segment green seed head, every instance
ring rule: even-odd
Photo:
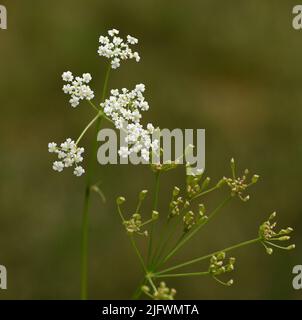
[[[126,200],[125,198],[120,196],[120,198],[119,196],[116,200],[117,205],[119,205],[123,204]]]

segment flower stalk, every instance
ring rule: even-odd
[[[81,260],[81,299],[85,301],[88,297],[88,263],[89,227],[89,218],[90,200],[91,194],[92,178],[94,173],[95,165],[95,158],[97,151],[97,141],[95,138],[92,143],[92,154],[89,165],[87,171],[87,179],[85,193],[82,220]],[[84,130],[82,134],[78,140],[82,138],[85,133],[94,122],[96,122],[96,134],[98,133],[101,127],[102,119],[102,112],[100,110],[98,114]],[[110,70],[112,69],[108,66],[102,91],[102,96],[101,100],[104,101],[106,94],[108,85]]]
[[[158,201],[160,186],[160,171],[156,172],[155,173],[155,187],[153,205],[153,210],[157,210],[158,208]],[[149,263],[150,260],[152,256],[153,244],[153,240],[154,224],[152,224],[150,233],[149,242],[148,253],[147,262]]]

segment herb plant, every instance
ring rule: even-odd
[[[150,165],[155,177],[155,183],[152,212],[143,215],[143,203],[148,191],[143,189],[139,194],[137,206],[133,212],[125,212],[124,207],[125,197],[120,197],[116,200],[118,212],[123,226],[129,237],[131,243],[141,265],[143,273],[142,280],[133,296],[136,300],[143,292],[147,298],[170,300],[175,299],[176,289],[170,289],[163,280],[178,277],[195,277],[210,276],[221,285],[230,286],[234,283],[232,278],[224,278],[234,270],[235,258],[228,255],[232,251],[239,248],[258,243],[262,245],[268,254],[272,254],[274,248],[289,250],[294,249],[294,244],[282,246],[278,244],[290,239],[289,235],[294,229],[288,228],[275,231],[275,213],[271,214],[267,221],[261,224],[255,238],[234,245],[176,265],[168,266],[168,262],[204,227],[215,217],[231,199],[238,198],[245,203],[250,198],[246,193],[247,189],[258,182],[259,176],[255,175],[248,177],[249,173],[246,169],[241,177],[236,172],[235,162],[232,158],[230,164],[231,172],[230,177],[224,177],[212,186],[209,178],[204,176],[203,172],[194,175],[187,174],[185,191],[175,186],[171,192],[170,199],[166,208],[158,209],[158,200],[160,193],[160,181],[166,171],[177,169],[180,165],[176,160],[163,163],[154,163]],[[66,168],[72,167],[75,176],[80,177],[87,172],[87,180],[84,194],[81,251],[81,299],[87,299],[88,227],[91,196],[92,191],[104,196],[95,179],[95,172],[97,149],[97,139],[93,139],[91,147],[92,153],[86,169],[82,166],[84,152],[84,148],[79,145],[83,137],[91,127],[95,126],[97,135],[104,121],[114,124],[115,128],[124,131],[127,147],[121,146],[118,152],[121,158],[126,158],[133,154],[140,154],[145,161],[149,161],[153,154],[161,152],[159,140],[150,138],[156,129],[151,123],[145,127],[141,124],[142,112],[149,110],[149,105],[144,96],[145,86],[139,83],[131,91],[125,88],[111,90],[108,97],[109,78],[111,71],[119,68],[122,62],[132,59],[139,63],[141,56],[131,48],[138,43],[137,39],[128,35],[125,40],[120,37],[117,29],[108,30],[108,35],[99,37],[98,55],[109,60],[99,103],[94,102],[95,94],[89,85],[93,78],[88,72],[80,76],[75,76],[69,71],[63,73],[62,78],[65,83],[63,87],[64,93],[70,96],[69,104],[76,109],[84,100],[96,112],[95,116],[86,126],[76,140],[69,138],[59,145],[53,142],[48,144],[48,151],[55,154],[57,158],[53,163],[53,169],[58,172],[62,172]],[[209,210],[203,196],[222,188],[229,188],[228,196],[213,210]],[[148,250],[144,255],[137,244],[137,237],[145,237],[148,242]],[[198,266],[195,272],[185,272],[179,271],[188,266]],[[158,230],[158,219],[166,219],[165,229]],[[205,266],[201,269],[198,264],[205,261]],[[191,166],[187,166],[188,173]]]

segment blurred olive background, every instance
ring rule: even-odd
[[[142,58],[141,63],[127,62],[111,75],[110,88],[132,87],[137,83],[144,82],[147,88],[146,95],[151,107],[143,119],[165,128],[206,128],[206,172],[215,181],[224,175],[229,175],[229,159],[234,156],[240,169],[248,168],[262,177],[259,183],[250,190],[251,199],[247,204],[235,199],[187,246],[175,257],[174,262],[179,262],[256,237],[259,225],[276,209],[279,213],[279,226],[294,226],[297,249],[291,252],[277,251],[268,257],[260,244],[233,251],[238,260],[234,274],[235,284],[230,288],[220,286],[210,278],[167,280],[168,286],[178,289],[177,299],[300,299],[302,293],[291,288],[293,265],[302,264],[301,167],[302,150],[301,137],[302,97],[302,32],[292,29],[292,8],[299,1],[237,0],[163,1],[139,0],[117,1],[78,0],[42,1],[33,0],[21,1],[1,0],[8,10],[8,31],[0,30],[0,101],[1,105],[0,128],[0,264],[6,265],[8,272],[8,291],[0,291],[0,299],[78,299],[80,290],[80,246],[81,216],[85,178],[75,178],[69,169],[61,174],[53,172],[50,165],[55,158],[47,152],[47,143],[51,141],[61,142],[68,137],[76,138],[94,114],[88,104],[82,103],[77,109],[72,109],[62,91],[61,73],[69,69],[78,75],[89,71],[93,76],[93,87],[99,100],[106,63],[97,55],[98,37],[112,27],[120,29],[123,36],[130,34],[140,38],[138,50]],[[144,188],[152,191],[154,178],[147,166],[115,166],[98,167],[94,181],[101,179],[101,186],[107,198],[107,203],[103,204],[97,195],[93,194],[93,204],[90,214],[90,237],[89,290],[91,299],[128,299],[141,279],[141,270],[116,213],[115,198],[122,194],[128,199],[125,207],[130,214],[134,209],[137,193]],[[173,185],[184,185],[184,170],[177,170],[163,175],[159,208],[163,215],[166,211]],[[210,209],[225,197],[226,190],[205,199]],[[86,161],[89,153],[89,143],[94,137],[94,129],[82,141],[87,148]],[[149,198],[144,207],[147,215],[151,207]],[[196,266],[195,271],[206,268],[206,264]]]

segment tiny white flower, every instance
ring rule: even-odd
[[[81,85],[83,81],[84,80],[80,77],[78,75],[75,79],[74,84],[76,84]]]
[[[109,39],[108,37],[100,36],[99,38],[99,42],[103,44],[108,44],[110,40]]]
[[[82,78],[85,83],[89,83],[92,79],[92,77],[90,73],[84,73],[82,76]]]
[[[154,126],[150,123],[148,123],[147,125],[147,129],[151,135],[152,134],[154,133]]]
[[[69,167],[71,167],[73,165],[74,161],[70,156],[67,156],[64,160],[64,164],[66,168]]]
[[[85,172],[85,171],[81,166],[77,166],[74,170],[74,175],[78,176],[78,177],[84,174]]]
[[[74,161],[77,163],[79,163],[83,161],[83,157],[79,154],[76,154],[74,157]]]
[[[63,81],[70,82],[72,82],[74,78],[71,72],[69,71],[65,72],[62,74],[62,77]]]
[[[118,89],[112,89],[111,91],[111,95],[116,96],[118,96],[119,93]]]
[[[63,86],[63,90],[65,94],[71,94],[72,90],[72,86],[69,84]]]
[[[58,157],[59,159],[63,159],[68,155],[66,153],[62,151],[58,151]]]
[[[135,88],[137,91],[143,93],[145,90],[145,85],[141,83],[139,84],[137,84]]]
[[[113,69],[117,69],[120,65],[120,59],[118,58],[114,58],[111,63],[111,65]]]
[[[119,37],[114,37],[112,42],[113,42],[114,45],[117,46],[121,45],[123,41],[123,39]],[[120,53],[121,49],[117,47],[118,48],[115,48],[114,54],[116,54]]]
[[[121,147],[119,151],[118,150],[119,155],[123,158],[127,158],[128,157],[130,153],[127,147]]]
[[[127,35],[127,42],[133,45],[138,43],[138,39],[129,35]]]
[[[140,105],[141,110],[146,111],[149,109],[149,105],[148,102],[144,101],[142,101]]]
[[[77,97],[73,96],[69,101],[69,103],[70,103],[73,108],[74,106],[74,108],[78,106],[79,104],[80,99]]]
[[[81,147],[77,149],[77,152],[80,156],[83,152],[84,154],[85,149],[82,147]]]
[[[135,62],[139,62],[141,58],[140,57],[138,53],[139,52],[134,52],[133,54],[133,58],[137,61]]]
[[[64,164],[60,161],[55,161],[53,164],[53,170],[60,172],[62,172],[64,168]]]
[[[53,142],[51,143],[49,143],[48,146],[48,151],[51,153],[57,152],[57,144]]]
[[[119,34],[119,30],[115,29],[112,29],[108,31],[108,34],[112,37],[113,37],[118,34]]]

